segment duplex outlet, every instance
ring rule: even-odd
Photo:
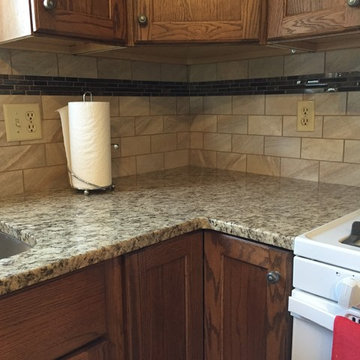
[[[40,139],[42,138],[41,125],[41,120],[40,109],[39,104],[4,104],[4,112],[7,142],[16,141],[20,141]]]
[[[314,101],[299,101],[298,103],[297,120],[297,131],[309,132],[313,132],[315,130]]]

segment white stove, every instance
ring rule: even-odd
[[[293,331],[292,360],[331,360],[331,352],[334,320],[337,315],[344,316],[360,325],[360,250],[358,236],[353,234],[350,238],[353,223],[359,221],[354,227],[355,230],[360,229],[360,210],[345,216],[297,237],[295,241],[294,251],[295,255],[294,261],[293,282],[294,289],[289,300],[289,310],[294,318]],[[354,242],[353,246],[344,242]]]

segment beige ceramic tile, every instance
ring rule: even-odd
[[[163,152],[172,151],[176,150],[177,144],[177,137],[175,133],[171,134],[166,134],[152,135],[151,138],[151,152],[155,153],[159,152]]]
[[[268,135],[281,136],[282,132],[282,116],[248,116],[248,130],[249,134],[260,135]]]
[[[96,58],[92,57],[81,56],[77,56],[64,54],[58,54],[59,76],[70,77],[95,78],[97,78],[97,63]]]
[[[325,138],[350,139],[360,139],[360,116],[324,116],[324,128],[323,133]]]
[[[191,132],[190,135],[190,148],[193,149],[202,149],[204,145],[203,134],[204,133],[198,132]]]
[[[176,113],[180,115],[183,115],[190,114],[190,99],[187,95],[186,97],[177,97],[176,100],[177,101],[176,108]]]
[[[347,94],[345,91],[340,93],[330,93],[310,95],[304,95],[304,100],[315,100],[315,115],[342,115],[346,113],[346,108]]]
[[[233,114],[252,115],[261,115],[265,114],[265,95],[246,95],[244,96],[233,96]]]
[[[276,176],[280,176],[280,158],[268,156],[254,155],[247,155],[247,172],[252,173],[264,175]]]
[[[323,123],[323,117],[321,116],[315,116],[315,129],[314,131],[310,131],[302,132],[297,131],[297,116],[284,116],[283,119],[283,135],[285,136],[298,137],[322,137]]]
[[[70,187],[69,183],[67,170],[65,165],[60,165],[56,166],[33,169],[24,170],[24,182],[25,192],[40,192],[45,190],[54,189],[62,189]]]
[[[135,127],[136,135],[141,135],[158,134],[163,132],[163,120],[162,116],[144,116],[140,117],[136,117],[135,122]]]
[[[238,171],[246,172],[246,155],[236,154],[232,153],[218,152],[217,155],[217,168],[220,169]]]
[[[176,150],[178,151],[169,152],[165,153],[165,169],[169,169],[174,168],[188,166],[189,164],[189,150]]]
[[[283,75],[284,59],[281,55],[277,57],[269,57],[254,59],[249,60],[249,78],[258,78],[277,77]]]
[[[13,195],[20,194],[24,192],[23,177],[22,171],[10,171],[12,172],[8,172],[0,173],[0,197],[3,197]]]
[[[305,53],[286,56],[284,58],[284,75],[287,76],[299,75],[312,74],[320,74],[324,73],[325,61],[325,54],[322,52],[316,52],[314,53]]]
[[[239,61],[225,62],[217,63],[217,80],[225,80],[240,79],[244,79],[248,78],[248,68],[249,64],[248,60],[241,60],[243,61]]]
[[[196,114],[194,115],[201,114],[204,112],[204,98],[201,96],[192,96],[189,98],[190,104],[190,114]]]
[[[21,141],[22,145],[26,144],[47,143],[63,142],[63,136],[61,124],[60,120],[45,120],[43,121],[42,122],[42,138],[40,139],[28,141]]]
[[[191,131],[215,132],[217,131],[217,116],[213,115],[198,115],[193,117],[192,122],[190,128]]]
[[[284,137],[269,137],[265,136],[265,155],[299,158],[300,156],[300,138]]]
[[[190,164],[194,166],[216,168],[216,153],[215,151],[195,150],[191,150],[190,153]]]
[[[161,77],[160,64],[158,63],[142,62],[138,61],[134,61],[133,63],[132,61],[132,79],[134,80],[155,81],[160,81]]]
[[[164,169],[164,156],[163,152],[158,154],[152,154],[137,156],[136,160],[137,166],[137,172],[138,174],[150,172],[155,171],[159,171]]]
[[[187,67],[186,65],[174,64],[161,64],[161,81],[180,82],[187,82]]]
[[[0,74],[7,74],[5,75],[11,74],[11,68],[10,55],[10,51],[6,49],[0,49]]]
[[[164,119],[164,131],[165,133],[189,131],[192,118],[192,117],[185,115],[178,115],[176,116],[165,116]]]
[[[302,144],[301,157],[307,159],[321,160],[334,161],[342,161],[343,157],[343,140],[338,140],[316,139],[312,139],[302,138]]]
[[[29,145],[25,146],[0,147],[0,171],[18,170],[23,169],[45,166],[45,149],[43,145]]]
[[[320,182],[336,184],[340,184],[352,186],[360,186],[360,165],[358,164],[335,163],[321,162],[320,165]]]
[[[358,91],[356,92],[349,92],[348,95],[347,110],[347,114],[352,115],[360,115],[360,92]]]
[[[180,132],[178,133],[177,134],[177,149],[189,149],[190,147],[190,133],[188,132]]]
[[[214,81],[216,80],[216,64],[197,64],[193,65],[189,65],[189,81],[192,82]]]
[[[138,136],[134,137],[124,137],[121,142],[121,153],[123,157],[136,155],[150,153],[150,136]]]
[[[360,69],[359,56],[360,58],[360,51],[359,47],[354,49],[350,49],[330,51],[326,52],[326,62],[325,71],[326,73],[343,72],[359,71]]]
[[[124,117],[111,117],[111,137],[115,137],[134,136],[135,134],[135,117],[128,117],[122,116]]]
[[[241,134],[246,134],[247,132],[247,116],[239,115],[219,115],[218,118],[218,132],[220,133]]]
[[[294,159],[282,158],[281,161],[281,176],[286,177],[304,180],[313,181],[319,181],[319,161],[298,159]]]
[[[149,97],[131,97],[126,96],[122,97],[119,97],[120,109],[120,115],[123,116],[145,116],[150,115],[150,102]]]
[[[66,164],[66,158],[64,144],[62,143],[54,143],[50,144],[46,144],[45,146],[46,156],[46,164],[50,166],[53,165],[57,165]]]
[[[98,58],[98,77],[108,79],[116,79],[131,80],[132,76],[131,69],[131,62],[127,60],[114,59]]]
[[[345,143],[345,147],[344,162],[356,163],[360,163],[360,141],[354,140],[346,140]]]
[[[136,159],[133,155],[132,157],[118,158],[116,158],[112,159],[112,177],[114,178],[128,176],[135,175],[136,173]]]
[[[15,50],[11,50],[11,55],[12,73],[18,75],[27,75],[50,76],[58,76],[58,65],[57,58],[56,54],[52,53],[39,52],[29,51]]]
[[[207,114],[231,114],[232,112],[232,97],[230,96],[208,96],[204,97],[204,113]]]
[[[4,104],[19,104],[32,103],[36,103],[40,104],[41,100],[40,96],[16,95],[0,95],[0,120],[4,120],[3,105]]]
[[[169,115],[176,114],[176,108],[177,104],[176,101],[176,97],[163,97],[159,96],[157,97],[150,97],[150,113],[153,115]]]
[[[246,154],[256,154],[260,155],[264,153],[264,137],[262,136],[250,135],[233,135],[232,140],[232,151],[234,152]]]
[[[69,104],[68,103],[68,102],[77,101],[81,101],[81,97],[79,96],[42,96],[41,98],[42,102],[42,106],[43,118],[46,119],[60,119],[59,113],[56,111],[59,109]]]
[[[296,115],[297,111],[298,101],[301,101],[303,97],[302,95],[266,95],[266,108],[265,113],[268,115]]]
[[[231,150],[231,135],[229,134],[206,133],[205,133],[204,136],[204,149],[206,150],[223,151],[230,152]]]

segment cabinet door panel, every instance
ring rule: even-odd
[[[320,35],[324,34],[340,32],[349,29],[360,26],[360,8],[352,8],[348,6],[345,0],[290,0],[278,1],[274,0],[269,2],[268,23],[268,38],[270,39]]]
[[[205,261],[204,265],[205,287],[204,291],[205,297],[205,360],[236,360],[240,359],[255,360],[287,360],[289,355],[290,335],[290,317],[287,311],[287,298],[291,289],[291,253],[222,234],[206,232],[204,245],[205,251]],[[278,271],[281,275],[280,281],[275,284],[268,284],[266,277],[267,271]]]
[[[170,240],[139,252],[125,256],[125,262],[127,325],[128,354],[126,358],[130,360],[146,359],[151,360],[190,360],[202,358],[203,334],[202,330],[203,326],[202,305],[203,301],[202,272],[202,236],[199,232]]]
[[[174,1],[166,0],[139,0],[136,7],[135,14],[136,41],[165,42],[176,42],[203,41],[207,42],[226,41],[255,40],[259,39],[261,12],[261,4],[260,0],[245,0],[241,1],[227,0],[210,0],[205,2],[201,0],[178,0]],[[148,24],[145,26],[140,26],[136,19],[141,14],[148,16]]]
[[[66,356],[62,357],[56,360],[106,360],[110,359],[109,355],[108,354],[108,346],[109,346],[108,342],[104,340],[93,343],[74,352]]]
[[[50,34],[62,36],[102,40],[105,41],[117,41],[125,39],[126,21],[126,13],[125,0],[89,0],[85,1],[81,0],[58,0],[55,10],[46,10],[43,5],[43,0],[31,0],[31,4],[33,25],[33,32],[41,34]]]

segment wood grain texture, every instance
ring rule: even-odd
[[[199,0],[177,0],[175,5],[173,1],[167,0],[140,0],[136,3],[134,23],[136,42],[205,42],[234,41],[250,40],[254,41],[259,39],[261,4],[260,0],[246,0],[242,1],[228,0],[211,0],[206,2]],[[137,22],[137,16],[141,14],[148,16],[149,21],[147,26],[140,26]]]
[[[70,37],[112,42],[123,42],[126,37],[126,26],[127,22],[126,15],[126,5],[125,0],[89,0],[83,1],[79,0],[73,1],[62,0],[58,2],[56,9],[49,11],[44,8],[41,0],[30,0],[32,13],[33,30],[34,34],[45,34]]]
[[[2,360],[32,359],[37,360],[53,359],[68,353],[106,334],[104,270],[102,263],[88,268],[84,270],[50,282],[4,297],[0,298],[0,343]]]
[[[204,290],[205,302],[205,360],[212,360],[285,360],[289,359],[291,327],[290,317],[287,311],[287,298],[291,290],[291,253],[230,236],[212,232],[205,232],[204,248],[205,252],[204,272],[205,280]],[[278,271],[282,274],[279,283],[270,285],[266,280],[267,271]]]
[[[31,25],[30,7],[29,3],[22,0],[14,0],[10,1],[6,0],[0,0],[0,41],[3,42],[28,36],[30,36],[32,32]],[[9,23],[9,18],[11,18],[11,23]]]
[[[310,36],[319,36],[334,33],[339,33],[359,28],[360,24],[360,9],[347,6],[346,1],[342,0],[285,0],[283,1],[269,1],[268,16],[268,35],[269,39],[277,39],[292,38]]]
[[[126,320],[128,347],[127,360],[143,359],[152,360],[185,360],[202,359],[203,343],[203,326],[202,305],[203,301],[202,272],[202,233],[194,233],[170,240],[136,253],[125,256],[126,307],[128,316]]]
[[[118,358],[112,356],[108,352],[109,343],[105,340],[98,340],[66,356],[62,357],[56,360],[107,360],[114,359],[118,360]]]

